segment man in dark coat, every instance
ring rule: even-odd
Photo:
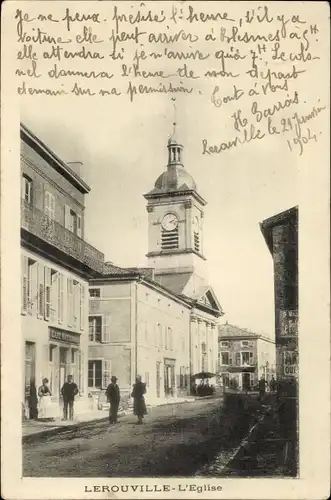
[[[119,387],[117,384],[117,380],[116,376],[112,376],[111,378],[111,382],[108,386],[106,392],[107,399],[110,403],[109,421],[111,424],[116,423],[117,423],[117,416],[120,400],[120,392]]]
[[[63,420],[68,420],[68,407],[69,409],[69,420],[73,420],[74,412],[74,399],[78,392],[78,387],[76,383],[74,383],[72,375],[68,375],[67,380],[64,384],[61,390],[61,393],[63,397],[63,404],[64,402],[63,411]]]

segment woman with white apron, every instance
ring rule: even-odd
[[[49,380],[45,377],[42,382],[43,382],[38,391],[39,400],[38,417],[41,419],[47,419],[54,418],[52,410],[51,392],[48,386]]]

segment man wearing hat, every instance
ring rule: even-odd
[[[108,386],[106,392],[107,399],[110,403],[109,422],[112,424],[117,422],[117,415],[119,406],[120,398],[120,392],[119,387],[117,384],[117,379],[116,375],[111,377],[111,382]]]

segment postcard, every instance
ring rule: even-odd
[[[153,1],[6,1],[2,10],[1,288],[2,334],[2,497],[11,500],[135,498],[327,499],[330,485],[329,197],[330,45],[329,8],[326,2]]]

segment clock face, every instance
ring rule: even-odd
[[[164,230],[169,231],[175,230],[178,224],[178,219],[175,214],[169,213],[165,215],[162,220],[162,226]]]

